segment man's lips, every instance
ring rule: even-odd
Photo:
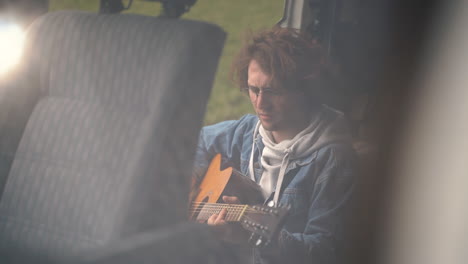
[[[258,114],[258,116],[262,119],[271,119],[273,116],[274,115],[268,114]]]

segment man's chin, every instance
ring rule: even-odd
[[[264,130],[265,129],[267,131],[275,131],[275,125],[273,123],[261,120],[261,124]]]

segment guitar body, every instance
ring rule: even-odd
[[[233,196],[238,197],[241,203],[248,204],[262,204],[264,200],[260,186],[249,178],[243,175],[238,171],[231,167],[221,170],[221,155],[217,154],[212,160],[208,169],[200,185],[197,189],[192,191],[191,197],[195,197],[192,202],[215,203],[223,203],[222,195]]]
[[[199,202],[216,203],[220,198],[223,192],[231,177],[233,169],[232,167],[227,168],[224,170],[220,170],[221,164],[221,155],[217,154],[212,160],[203,180],[198,188],[197,193],[193,202]]]

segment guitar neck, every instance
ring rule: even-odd
[[[214,214],[219,214],[223,208],[227,210],[225,221],[230,222],[240,222],[245,213],[250,207],[248,205],[236,204],[207,203],[200,202],[202,203],[193,202],[191,208],[190,213],[192,219],[205,221]]]

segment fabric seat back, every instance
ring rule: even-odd
[[[163,19],[133,15],[100,15],[77,12],[59,12],[46,15],[34,23],[29,29],[24,60],[16,80],[5,87],[0,101],[1,161],[3,177],[7,174],[0,203],[0,250],[26,252],[33,255],[60,257],[74,254],[137,233],[184,221],[188,196],[189,178],[194,150],[225,34],[218,27],[202,22]]]

